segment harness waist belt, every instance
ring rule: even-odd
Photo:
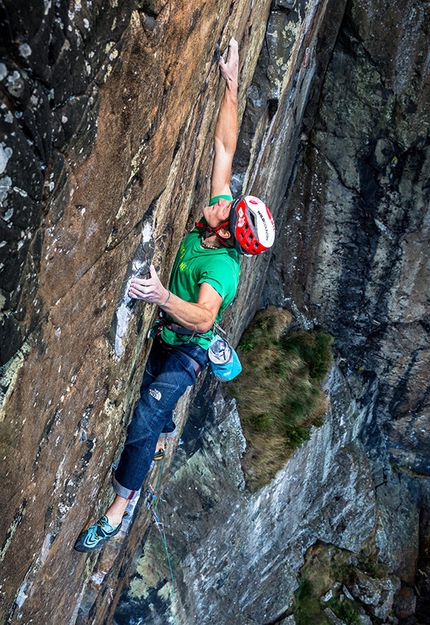
[[[167,323],[165,324],[167,328],[173,331],[178,334],[183,335],[194,335],[199,334],[182,326],[178,324],[171,322],[173,323]]]

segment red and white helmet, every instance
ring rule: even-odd
[[[273,218],[267,206],[259,198],[249,195],[238,196],[234,201],[231,209],[229,226],[231,231],[235,238],[236,248],[239,253],[250,256],[259,254],[267,250],[273,245],[275,237],[275,226]]]

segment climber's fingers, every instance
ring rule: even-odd
[[[238,43],[233,37],[229,43],[227,51],[228,58],[226,62],[221,55],[219,62],[221,74],[226,81],[237,79],[239,57],[238,54]]]
[[[151,265],[150,270],[151,277],[146,279],[140,278],[132,278],[129,289],[129,296],[133,298],[143,300],[152,303],[156,303],[158,304],[165,301],[167,291],[160,281],[157,273],[153,265]]]

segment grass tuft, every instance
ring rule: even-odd
[[[320,608],[320,602],[313,584],[309,579],[305,578],[301,580],[298,588],[295,593],[294,598],[294,614],[297,625],[330,625],[330,622]]]
[[[273,307],[258,312],[239,343],[238,350],[243,369],[242,374],[229,384],[229,390],[236,399],[245,435],[248,441],[248,452],[244,459],[244,468],[249,488],[254,489],[268,483],[291,455],[296,448],[309,438],[310,425],[321,425],[327,408],[327,399],[320,385],[331,365],[331,345],[334,338],[322,329],[291,331],[285,331],[291,320],[290,312]]]
[[[345,625],[360,625],[362,621],[360,615],[367,607],[358,600],[348,598],[344,591],[344,586],[348,584],[351,573],[358,568],[363,571],[368,569],[369,563],[378,564],[380,574],[384,577],[389,574],[389,569],[378,561],[372,538],[368,545],[358,555],[331,545],[317,542],[308,549],[305,556],[305,562],[300,572],[299,585],[294,594],[292,609],[297,625],[332,625],[325,610],[329,608]],[[330,589],[333,596],[326,602],[325,595]]]

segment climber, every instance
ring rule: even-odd
[[[173,267],[169,288],[163,286],[152,265],[149,279],[133,278],[129,290],[130,296],[159,306],[163,314],[153,328],[154,339],[143,379],[140,398],[129,427],[124,448],[113,479],[113,485],[116,495],[112,504],[98,522],[81,533],[75,545],[77,551],[91,552],[98,549],[119,532],[128,503],[141,487],[153,460],[162,458],[166,437],[172,436],[175,428],[171,414],[179,399],[208,363],[207,351],[211,341],[214,323],[220,321],[223,312],[235,296],[240,274],[240,254],[255,255],[271,247],[274,240],[274,224],[270,212],[262,201],[252,196],[242,196],[233,201],[230,188],[230,179],[238,132],[237,92],[238,88],[238,44],[233,38],[229,44],[228,60],[220,58],[219,67],[226,86],[215,128],[214,157],[211,181],[211,200],[203,210],[203,218],[182,242]]]

